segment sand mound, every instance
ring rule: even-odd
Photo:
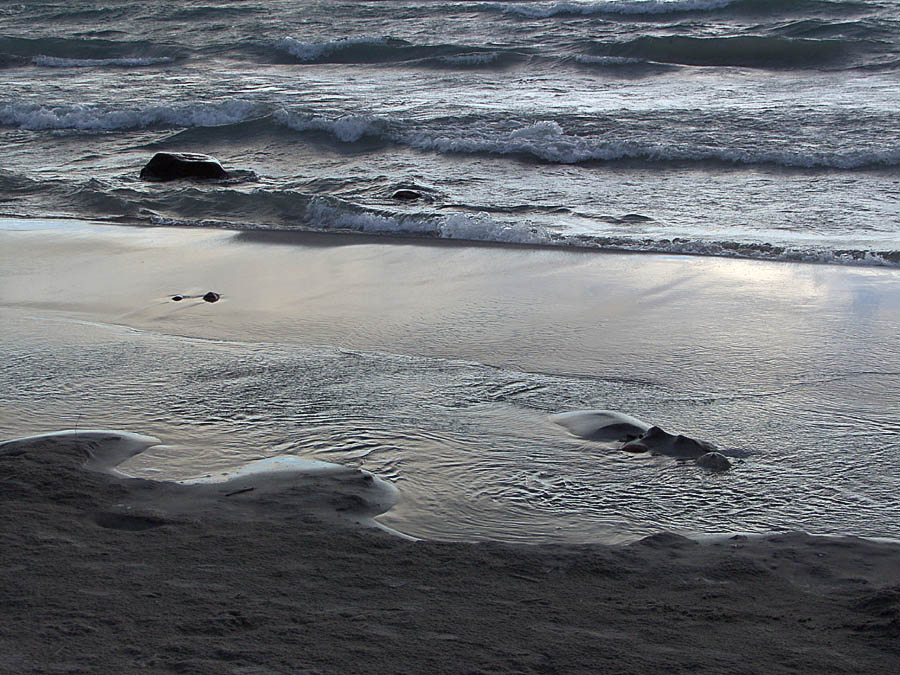
[[[900,586],[900,548],[892,544],[798,534],[694,540],[662,532],[629,546],[523,546],[410,541],[352,523],[386,505],[367,496],[366,480],[353,470],[295,465],[283,473],[278,460],[222,481],[181,484],[139,480],[83,469],[84,460],[108,464],[129,437],[101,431],[111,437],[89,439],[65,434],[20,440],[0,446],[0,603],[0,672],[187,672],[212,673],[375,672],[654,672],[684,670],[708,672],[896,672],[900,664],[897,590]],[[297,472],[285,488],[271,475]],[[343,511],[341,499],[352,495],[364,500]]]

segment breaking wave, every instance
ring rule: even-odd
[[[136,67],[149,66],[168,63],[175,61],[173,57],[132,57],[97,59],[74,59],[39,55],[32,59],[32,64],[45,67],[77,68],[106,67],[110,66],[117,67]]]
[[[860,150],[769,149],[765,147],[756,149],[719,146],[700,147],[672,142],[667,144],[656,141],[606,140],[569,134],[556,121],[539,121],[508,130],[476,124],[466,128],[411,128],[395,120],[363,114],[349,115],[333,119],[311,114],[297,114],[281,109],[274,116],[275,121],[297,131],[315,131],[328,133],[343,143],[353,143],[367,137],[424,151],[445,153],[523,156],[551,163],[569,164],[631,160],[650,162],[717,162],[748,165],[758,164],[810,169],[817,168],[858,169],[900,165],[900,147]]]
[[[347,233],[452,240],[511,245],[544,246],[605,251],[709,256],[776,261],[900,268],[900,250],[831,249],[812,246],[790,245],[776,245],[763,242],[742,242],[696,238],[655,239],[636,237],[593,235],[570,235],[550,231],[540,225],[525,223],[511,223],[495,220],[485,213],[457,213],[446,215],[402,215],[366,209],[326,197],[312,197],[308,203],[302,225],[291,227],[235,223],[231,221],[186,219],[156,216],[149,218],[149,224],[165,226],[214,227],[241,230],[297,230],[317,232]]]
[[[555,16],[625,15],[655,15],[691,12],[702,12],[720,9],[739,3],[741,0],[614,0],[607,2],[570,2],[518,4],[487,3],[488,8],[529,18],[547,18]]]
[[[0,105],[0,125],[16,127],[29,130],[66,130],[103,131],[137,129],[158,126],[195,127],[217,126],[234,124],[253,117],[259,110],[258,104],[242,100],[232,100],[223,103],[213,104],[190,104],[113,109],[96,105],[71,105],[49,106],[19,103]]]
[[[422,204],[418,209],[363,206],[335,196],[316,193],[320,186],[268,188],[217,183],[205,185],[190,184],[150,190],[128,183],[93,178],[86,181],[36,180],[8,171],[0,170],[0,188],[4,193],[55,198],[61,205],[43,217],[93,218],[123,224],[224,228],[239,231],[293,231],[347,233],[433,239],[446,239],[497,244],[562,247],[593,250],[696,255],[829,264],[900,267],[900,250],[839,249],[810,243],[803,235],[796,244],[729,240],[718,233],[702,236],[664,238],[641,233],[603,232],[603,225],[597,221],[598,233],[569,233],[529,221],[526,216],[511,208],[508,213],[458,209],[450,212]],[[9,216],[28,217],[3,210]]]
[[[421,65],[466,67],[496,65],[503,65],[522,58],[521,54],[493,48],[452,44],[420,45],[389,37],[370,37],[346,38],[323,42],[303,42],[291,37],[285,37],[273,44],[276,51],[302,63],[377,63],[416,62]]]
[[[591,16],[595,15],[624,16],[635,18],[691,13],[766,14],[777,14],[800,13],[838,16],[859,13],[867,11],[866,3],[853,0],[844,1],[838,0],[609,0],[598,2],[550,2],[524,3],[484,3],[483,8],[528,18],[548,18],[558,16]]]
[[[639,126],[633,132],[626,129],[613,133],[602,125],[569,133],[555,120],[521,121],[506,119],[442,118],[420,121],[361,113],[333,116],[278,108],[273,112],[270,104],[238,99],[216,103],[195,103],[114,109],[98,105],[73,105],[55,106],[20,103],[0,104],[0,125],[33,131],[62,131],[102,132],[154,128],[182,128],[177,134],[166,140],[170,145],[192,129],[206,129],[202,141],[206,143],[267,135],[287,141],[290,133],[318,133],[340,144],[394,145],[437,154],[473,154],[500,156],[557,164],[627,161],[646,164],[704,162],[737,165],[771,165],[785,168],[858,170],[900,166],[900,145],[862,138],[856,146],[835,144],[825,137],[794,143],[785,136],[746,138],[737,143],[733,136],[708,137],[698,144],[694,135],[649,134]]]

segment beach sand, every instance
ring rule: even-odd
[[[160,485],[83,470],[85,440],[22,442],[0,448],[2,472],[2,621],[0,625],[0,668],[4,672],[186,672],[211,673],[382,672],[895,672],[900,664],[900,547],[857,539],[814,537],[797,533],[759,538],[735,537],[702,543],[663,532],[628,546],[521,546],[410,541],[354,523],[366,514],[363,500],[337,500],[328,480],[297,482],[302,499],[290,490],[254,501],[253,492],[220,497],[219,507],[202,500],[194,511]]]
[[[625,545],[412,541],[372,526],[371,517],[390,506],[363,473],[348,468],[333,475],[297,475],[287,486],[265,477],[225,492],[97,472],[117,435],[87,436],[70,435],[0,445],[0,601],[0,669],[4,672],[125,672],[280,673],[313,672],[897,672],[900,661],[900,546],[889,542],[791,533],[690,539],[664,531]],[[76,321],[207,340],[266,341],[455,358],[543,371],[628,375],[652,353],[651,374],[661,380],[702,380],[713,372],[720,387],[747,380],[733,347],[777,333],[793,350],[772,356],[775,368],[788,367],[808,350],[805,334],[817,331],[820,358],[844,358],[860,323],[879,336],[891,322],[873,319],[873,304],[895,311],[897,274],[872,270],[633,255],[612,255],[315,236],[96,227],[79,223],[41,227],[33,223],[0,231],[0,303],[8,340],[17,340],[32,316],[62,340]],[[6,407],[0,425],[5,439],[70,428],[77,403],[60,399],[36,403],[21,415]],[[223,295],[214,305],[193,297],[174,303],[171,294],[198,296],[212,289]],[[818,318],[793,325],[772,325],[791,311]],[[683,353],[702,348],[695,372],[685,374]],[[875,340],[865,358],[888,359]],[[596,334],[580,329],[593,321],[604,329]],[[540,330],[522,330],[523,316]],[[743,310],[753,298],[753,317]]]

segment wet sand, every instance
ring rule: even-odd
[[[103,446],[83,446],[34,441],[0,448],[0,566],[3,618],[0,627],[0,669],[4,672],[425,672],[895,672],[900,664],[900,546],[848,537],[814,537],[798,532],[759,537],[733,536],[697,541],[664,532],[626,546],[413,542],[367,526],[365,482],[345,484],[340,497],[326,484],[302,482],[302,498],[293,488],[216,496],[217,502],[165,497],[174,489],[162,483],[112,476],[83,468],[84,460]],[[702,379],[708,369],[724,382],[748,379],[733,348],[779,334],[776,368],[805,358],[838,359],[859,331],[886,336],[898,307],[895,272],[633,255],[605,256],[552,251],[428,245],[353,238],[336,242],[320,239],[276,245],[265,236],[194,230],[103,230],[77,225],[68,231],[0,231],[0,303],[6,316],[32,315],[104,323],[213,340],[285,341],[516,364],[541,371],[583,371]],[[890,342],[871,340],[865,357],[882,366],[891,359]],[[51,429],[25,429],[9,410],[1,425],[7,438]],[[694,375],[680,372],[688,348],[704,350]],[[198,295],[212,289],[223,295],[215,305],[193,298],[174,303],[172,294]],[[813,320],[773,326],[789,310]],[[634,323],[636,307],[646,323]],[[596,334],[582,329],[593,320]]]
[[[288,490],[254,503],[251,492],[220,497],[220,508],[199,501],[194,511],[151,482],[114,477],[82,469],[86,449],[75,442],[25,442],[0,448],[2,599],[0,670],[7,673],[102,672],[290,673],[297,672],[730,672],[895,672],[900,664],[900,547],[849,538],[825,538],[792,533],[762,538],[735,537],[703,543],[662,533],[628,546],[519,546],[411,541],[353,524],[354,500],[335,500],[327,482],[305,484],[302,502]]]

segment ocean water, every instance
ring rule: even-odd
[[[900,265],[900,124],[896,111],[900,105],[900,8],[897,3],[842,0],[579,0],[572,2],[237,1],[183,2],[4,2],[0,3],[0,144],[0,216],[93,217],[119,223],[403,233],[413,236],[891,266]],[[234,175],[226,182],[156,186],[137,179],[141,166],[158,150],[194,150],[215,155]],[[402,186],[419,189],[426,199],[398,204],[390,195]]]
[[[220,470],[279,452],[361,466],[398,485],[405,501],[381,520],[418,537],[520,541],[621,541],[664,529],[686,533],[763,532],[786,529],[900,538],[895,490],[900,471],[898,417],[900,226],[900,4],[830,0],[626,0],[558,2],[272,2],[1,2],[0,6],[0,206],[1,230],[41,229],[37,218],[88,220],[146,237],[147,226],[234,230],[247,251],[277,230],[383,234],[515,244],[487,253],[446,254],[414,269],[417,294],[430,285],[422,270],[473,293],[465,302],[417,304],[405,287],[404,249],[394,244],[316,255],[333,265],[309,285],[340,308],[353,290],[354,269],[364,267],[385,318],[347,319],[324,313],[269,333],[250,331],[241,341],[78,320],[20,298],[0,307],[0,430],[6,437],[70,427],[118,427],[159,436],[169,444],[135,463],[135,472],[166,477]],[[611,407],[718,444],[732,455],[736,468],[721,476],[669,459],[600,451],[547,421],[554,412]],[[211,153],[232,173],[220,182],[147,183],[137,176],[154,152],[166,150]],[[507,269],[514,280],[533,270],[527,289],[496,283]],[[650,256],[596,256],[581,249],[656,253]],[[391,198],[400,187],[423,193],[414,203]],[[0,275],[26,269],[27,261],[7,260]],[[715,257],[752,259],[748,268]],[[318,270],[308,250],[297,257]]]

